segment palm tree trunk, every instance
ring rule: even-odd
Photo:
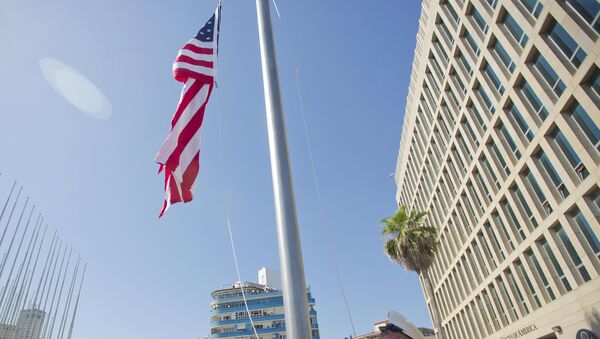
[[[427,290],[427,294],[429,295],[430,309],[432,320],[434,324],[435,329],[437,329],[437,339],[444,339],[446,338],[444,329],[441,325],[441,318],[436,300],[434,296],[434,292],[431,283],[427,269],[421,271],[425,287]]]

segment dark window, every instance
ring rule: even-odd
[[[486,20],[483,17],[475,8],[473,8],[471,14],[472,17],[475,22],[484,34],[487,33],[489,27]]]
[[[533,133],[522,115],[515,105],[511,103],[508,109],[511,117],[513,118],[513,120],[519,128],[525,137],[530,141],[533,139]]]
[[[524,97],[525,97],[535,113],[543,122],[549,114],[539,98],[528,83],[524,80],[521,86],[521,91]]]
[[[509,54],[505,49],[500,43],[497,39],[492,46],[492,48],[498,57],[504,65],[511,73],[513,72],[515,68],[515,64]]]
[[[525,34],[523,30],[514,19],[510,14],[507,14],[504,19],[504,24],[507,29],[513,37],[518,44],[519,46],[523,47],[527,43],[528,39],[527,35]]]
[[[563,226],[559,226],[555,229],[555,233],[564,247],[571,260],[575,266],[579,273],[581,278],[585,282],[589,281],[591,278],[588,272],[571,242],[568,236],[562,227]]]
[[[533,60],[533,64],[535,68],[557,96],[560,96],[564,91],[566,86],[544,57],[539,53]]]
[[[575,101],[568,111],[571,115],[578,126],[583,132],[586,136],[592,145],[600,152],[600,129],[592,119],[589,115],[577,101]]]
[[[556,144],[577,174],[582,180],[586,178],[589,174],[576,152],[568,141],[563,133],[558,129],[551,135]]]
[[[540,14],[543,9],[543,5],[541,4],[539,0],[520,0],[521,3],[525,8],[534,18],[538,18]]]
[[[554,22],[550,27],[548,31],[548,35],[555,44],[573,64],[577,67],[579,67],[586,56],[586,54],[576,42],[561,25],[556,22]]]
[[[600,3],[596,0],[565,0],[588,24],[598,33],[600,33],[600,21],[599,17],[600,7]]]

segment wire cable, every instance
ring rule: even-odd
[[[229,201],[227,191],[225,184],[224,159],[224,151],[222,130],[221,111],[218,114],[219,146],[220,152],[220,179],[223,192],[223,197],[226,220],[234,261],[240,289],[244,303],[248,318],[249,318],[256,339],[260,339],[253,321],[248,305],[241,277],[234,239],[230,220],[229,205]]]
[[[348,318],[349,318],[354,336],[356,336],[355,328],[346,294],[332,245],[331,230],[328,222],[326,222],[324,206],[322,200],[320,187],[316,169],[308,125],[306,117],[305,108],[299,78],[300,69],[294,55],[289,37],[284,26],[282,30],[287,44],[289,53],[295,68],[294,70],[296,86],[304,128],[305,139],[308,151],[315,192],[316,192],[317,200],[321,222],[325,229],[325,234],[328,245],[329,252],[332,262],[338,283],[344,302]],[[276,0],[272,0],[276,10],[279,20],[281,20],[280,12],[276,3]]]

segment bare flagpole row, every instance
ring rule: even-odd
[[[29,196],[24,205],[18,221],[12,238],[7,251],[7,259],[10,255],[14,242],[15,238],[16,238],[21,225],[22,218],[26,208],[29,201]],[[23,233],[18,247],[17,252],[14,258],[8,277],[9,281],[12,277],[12,272],[13,274],[15,264],[20,252],[21,246],[29,225],[29,221],[28,219],[27,225]],[[0,279],[4,271],[5,265],[7,261],[5,260],[0,268]],[[5,298],[5,294],[0,295],[0,304],[2,304]],[[36,206],[33,206],[31,213],[29,218],[31,218],[31,214],[33,213],[33,208]]]
[[[75,249],[59,238],[56,229],[50,238],[49,227],[45,222],[43,215],[29,197],[25,197],[23,186],[16,181],[6,183],[6,176],[0,176],[0,338],[53,339],[73,338],[77,313],[87,265]]]
[[[1,246],[4,240],[7,231],[10,225],[14,211],[17,205],[17,203],[20,197],[23,187],[21,186],[14,202],[5,227],[3,231],[2,235],[0,238],[0,246]],[[7,204],[9,202],[10,196],[7,200]],[[11,189],[11,193],[12,195],[12,191]]]
[[[25,263],[27,259],[27,252],[26,252],[24,261],[19,263],[19,267],[15,279],[16,284],[15,291],[9,295],[7,297],[8,312],[1,317],[0,320],[3,324],[12,316],[14,308],[13,306],[15,298],[18,298],[21,292],[22,284],[20,283],[23,272],[25,268]],[[25,238],[26,233],[24,233],[22,238]],[[27,226],[29,225],[31,214]],[[29,247],[32,245],[30,240]],[[34,232],[31,240],[33,240]],[[28,247],[27,251],[30,249]]]
[[[41,241],[40,241],[36,257],[33,268],[32,269],[32,273],[28,282],[26,292],[19,309],[21,310],[25,308],[30,291],[33,280],[34,275],[33,273],[35,272],[38,262],[43,243],[46,233],[48,227],[47,224],[44,228],[44,232],[43,232]]]
[[[14,180],[12,187],[8,196],[2,209],[2,211],[0,214],[0,222],[1,222],[4,215],[10,199],[12,195],[17,182],[15,181]]]
[[[87,262],[84,266],[84,267],[82,275],[80,279],[80,283],[77,298],[75,304],[74,310],[72,316],[70,325],[69,332],[67,339],[71,339],[74,326],[75,318],[77,311],[81,292],[85,275],[87,267]]]
[[[26,287],[26,282],[28,278],[32,273],[29,269],[31,263],[31,259],[35,245],[35,241],[37,241],[37,236],[39,235],[39,231],[44,220],[41,218],[41,214],[39,214],[36,223],[36,228],[32,234],[27,249],[25,256],[27,263],[24,268],[24,271],[20,270],[18,277],[24,272],[22,281],[17,280],[20,287],[19,293],[15,299],[14,305],[12,309],[11,313],[8,319],[12,322],[12,321],[16,320],[19,310],[20,312],[19,306],[24,295]],[[6,323],[6,320],[2,321]],[[8,305],[12,304],[12,300],[10,304]]]

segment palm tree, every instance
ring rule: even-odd
[[[423,280],[426,289],[429,296],[434,325],[438,330],[438,339],[444,339],[445,335],[442,327],[437,305],[436,300],[433,296],[433,289],[430,280],[428,270],[432,262],[439,245],[437,233],[437,229],[427,225],[426,218],[428,213],[408,208],[406,205],[402,205],[395,214],[382,220],[381,223],[384,227],[380,234],[385,241],[384,250],[390,259],[408,271],[413,271],[420,275]]]

